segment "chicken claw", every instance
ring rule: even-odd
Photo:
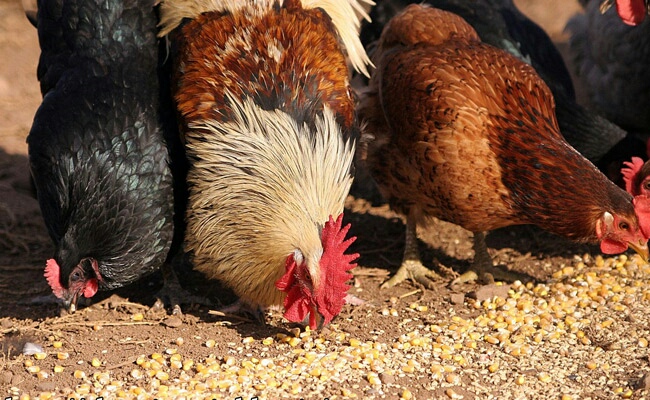
[[[437,280],[441,277],[438,274],[424,266],[419,260],[405,260],[395,275],[381,285],[381,289],[389,288],[397,285],[407,279],[421,284],[428,289],[432,289],[434,286],[433,281]]]
[[[421,284],[428,289],[435,287],[433,282],[441,278],[438,274],[424,266],[420,260],[417,240],[416,223],[409,217],[406,224],[405,246],[403,262],[395,275],[381,285],[381,289],[389,288],[397,285],[407,279]]]

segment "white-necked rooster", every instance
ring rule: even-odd
[[[170,34],[174,59],[173,90],[189,162],[188,183],[190,193],[187,220],[186,247],[192,253],[195,269],[230,286],[244,303],[255,308],[284,304],[286,319],[297,322],[309,317],[310,327],[328,323],[343,308],[356,255],[344,253],[354,239],[345,239],[349,227],[342,227],[343,205],[352,181],[352,162],[358,130],[347,62],[365,74],[369,61],[358,38],[360,8],[356,0],[214,1],[167,0],[162,3],[161,34]]]

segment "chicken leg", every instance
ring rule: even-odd
[[[524,279],[525,275],[510,271],[504,270],[493,265],[493,261],[488,252],[485,240],[486,232],[475,232],[473,240],[473,249],[475,253],[473,262],[471,268],[467,271],[459,276],[450,283],[450,286],[460,283],[464,283],[478,281],[485,284],[495,283],[495,279],[506,281],[511,281]]]
[[[419,253],[417,239],[416,224],[413,218],[409,216],[406,223],[405,247],[403,260],[400,267],[395,275],[381,285],[382,289],[393,287],[407,279],[421,284],[429,289],[433,289],[433,281],[440,279],[440,276],[435,272],[429,269],[422,264]]]
[[[152,308],[157,309],[165,309],[166,305],[170,307],[173,315],[179,316],[182,315],[182,310],[180,305],[197,304],[208,306],[212,306],[212,302],[207,298],[192,294],[181,286],[171,261],[167,261],[161,266],[161,270],[163,278],[163,286],[156,294],[156,301]]]

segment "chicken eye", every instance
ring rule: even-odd
[[[77,282],[82,280],[82,275],[79,271],[75,271],[71,273],[70,277],[70,281],[73,282]]]
[[[643,187],[644,189],[649,190],[650,190],[650,181],[646,181],[645,183],[644,181]]]
[[[627,222],[623,221],[622,220],[619,224],[619,229],[624,230],[629,230],[630,226]]]

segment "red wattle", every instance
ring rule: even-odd
[[[600,245],[601,251],[605,254],[619,254],[627,250],[628,247],[626,243],[624,243],[610,239],[602,240]]]

